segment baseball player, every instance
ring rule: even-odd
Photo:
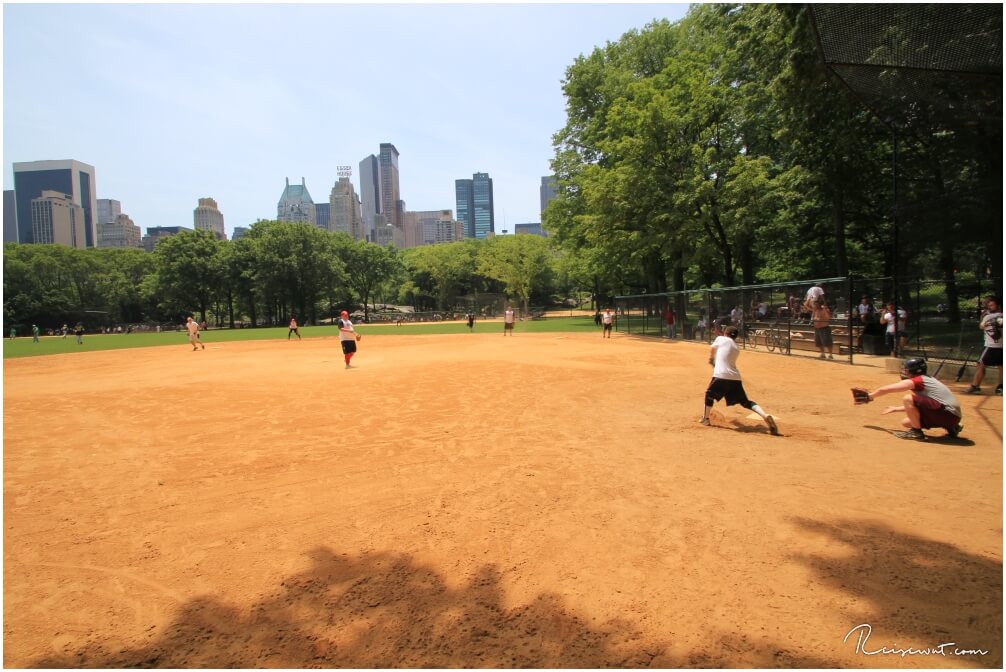
[[[731,324],[723,329],[723,335],[718,336],[711,345],[709,363],[714,366],[712,379],[705,393],[705,403],[701,425],[710,426],[709,414],[715,402],[725,397],[728,406],[737,404],[758,414],[767,423],[771,435],[779,435],[778,427],[772,416],[767,414],[759,405],[749,400],[744,389],[736,362],[739,355],[739,349],[735,342],[740,330]]]
[[[204,349],[205,349],[205,345],[200,340],[200,331],[199,324],[193,320],[191,316],[188,316],[186,323],[186,327],[190,344],[193,346],[193,352],[199,349],[197,345]]]
[[[984,349],[977,363],[975,375],[972,383],[966,392],[970,394],[981,394],[980,386],[984,378],[987,367],[997,367],[999,371],[999,383],[995,390],[995,394],[1002,396],[1002,367],[1003,363],[1002,354],[1003,350],[1002,337],[1002,313],[995,299],[989,298],[986,302],[986,312],[980,321],[979,326],[984,335]]]
[[[903,392],[902,404],[886,407],[881,414],[904,411],[905,417],[901,423],[907,430],[894,433],[899,438],[911,440],[926,440],[923,429],[944,428],[950,437],[956,437],[964,430],[961,424],[962,414],[959,402],[953,393],[940,381],[927,375],[927,362],[921,358],[912,358],[904,362],[900,373],[902,380],[879,388],[871,392],[861,388],[852,388],[855,404],[865,404],[880,396]]]
[[[299,340],[302,340],[299,332],[299,328],[295,316],[291,316],[290,323],[289,322],[288,341],[294,333],[297,335]]]
[[[353,325],[349,318],[348,311],[342,310],[338,322],[340,339],[341,345],[345,360],[345,369],[351,368],[350,362],[357,349],[357,342],[361,340],[361,335],[356,333]]]

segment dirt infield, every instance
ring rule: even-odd
[[[705,346],[623,336],[524,334],[365,337],[351,370],[345,370],[335,338],[213,344],[197,353],[185,346],[29,358],[4,361],[4,665],[21,667],[608,667],[1002,667],[1002,398],[963,396],[965,438],[914,443],[891,437],[899,416],[879,414],[885,403],[853,408],[848,387],[894,382],[879,360],[854,366],[747,352],[738,361],[750,396],[777,418],[783,437],[769,436],[762,422],[742,408],[717,405],[712,428],[697,425],[709,375]]]

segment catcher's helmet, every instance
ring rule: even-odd
[[[912,377],[920,375],[925,375],[927,372],[927,363],[925,359],[921,358],[913,358],[905,361],[902,368],[902,374],[908,377]]]

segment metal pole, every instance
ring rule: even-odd
[[[894,298],[894,310],[893,314],[894,324],[894,342],[893,347],[896,356],[901,356],[899,345],[899,296],[898,273],[899,249],[898,202],[897,166],[898,150],[898,140],[896,132],[892,125],[892,138],[893,142],[892,163],[893,197],[892,221],[893,227],[892,271]]]

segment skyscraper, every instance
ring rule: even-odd
[[[212,198],[198,198],[198,205],[194,210],[194,226],[195,230],[204,230],[213,232],[218,240],[226,240],[224,224],[224,217],[218,208],[217,202]]]
[[[290,185],[289,178],[286,178],[286,185],[277,207],[277,220],[288,222],[305,222],[315,225],[316,221],[315,207],[312,199],[306,188],[306,180],[302,177],[302,185]]]
[[[399,203],[401,199],[399,179],[399,153],[392,143],[381,143],[379,159],[381,192],[381,212],[389,223],[398,228],[402,227],[401,215],[404,208]]]
[[[540,194],[540,212],[544,213],[547,207],[548,202],[556,198],[557,181],[555,175],[551,176],[545,176],[541,177]]]
[[[368,241],[375,242],[375,227],[382,226],[387,222],[380,217],[382,198],[379,159],[371,154],[360,162],[361,207],[364,232]]]
[[[456,191],[456,206],[457,218],[462,224],[464,228],[464,236],[467,238],[475,238],[473,212],[474,214],[474,204],[473,181],[470,179],[459,179],[455,181]]]
[[[98,248],[138,248],[142,246],[142,239],[140,227],[135,224],[127,214],[116,214],[114,221],[98,223]]]
[[[60,244],[75,248],[85,247],[84,225],[85,221],[84,212],[80,205],[74,202],[71,195],[52,190],[44,190],[39,197],[32,199],[31,203],[32,241],[38,244]]]
[[[80,238],[78,242],[81,247],[95,247],[97,238],[96,185],[94,167],[75,160],[47,160],[31,162],[13,163],[13,169],[19,242],[24,243],[36,242],[33,236],[32,202],[42,196],[43,191],[53,191],[69,196],[71,202],[82,208],[83,220],[80,224]]]
[[[121,213],[121,204],[118,200],[110,199],[97,199],[97,221],[98,225],[114,222]]]
[[[3,243],[14,242],[18,242],[17,221],[16,212],[15,191],[12,189],[3,191]]]
[[[472,180],[464,179],[456,180],[456,203],[458,220],[464,224],[466,237],[480,239],[486,238],[495,233],[494,218],[493,193],[493,182],[487,173],[474,173]]]
[[[331,192],[329,201],[332,215],[332,230],[337,232],[341,231],[350,235],[356,240],[366,240],[366,234],[363,225],[361,211],[361,202],[348,176],[343,176],[335,183]]]

